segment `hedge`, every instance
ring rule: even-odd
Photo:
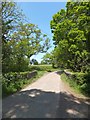
[[[32,71],[34,72],[11,72],[3,75],[2,78],[2,96],[5,96],[20,90],[23,86],[25,84],[29,81],[27,80],[30,79],[36,76],[37,75],[37,71]]]
[[[29,67],[30,72],[31,71],[33,70],[44,71],[51,72],[55,70],[54,67],[53,69],[51,65],[33,65]]]
[[[69,73],[71,72],[67,72],[70,74],[66,74],[68,73],[64,71],[64,72],[72,83],[72,79],[77,85],[78,86],[79,86],[80,91],[83,93],[88,94],[86,95],[90,96],[90,73],[85,73],[79,72],[71,74]]]

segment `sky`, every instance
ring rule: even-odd
[[[47,34],[50,39],[50,43],[51,47],[50,48],[47,52],[51,52],[54,48],[53,42],[52,39],[52,35],[50,27],[50,21],[52,20],[52,16],[62,9],[65,9],[66,3],[67,2],[19,2],[17,3],[21,10],[22,8],[23,12],[27,18],[28,20],[28,22],[38,25],[38,26],[41,30],[43,33]],[[45,53],[40,53],[36,55],[33,55],[30,59],[34,58],[35,59],[40,63],[42,59],[41,59]]]

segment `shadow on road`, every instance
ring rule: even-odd
[[[88,114],[88,104],[82,101],[83,100],[78,100],[73,96],[64,92],[60,93],[50,92],[43,91],[39,89],[33,89],[31,90],[23,91],[15,94],[11,96],[6,98],[7,99],[3,100],[2,105],[3,118],[54,118],[75,118],[85,118],[83,117],[87,118]],[[58,107],[55,103],[58,96],[60,97],[59,105]],[[56,114],[56,116],[52,116],[54,115],[55,112]],[[57,109],[57,111],[54,110]]]
[[[57,118],[88,118],[89,116],[89,106],[90,108],[88,100],[85,101],[85,100],[81,98],[77,98],[71,94],[70,94],[66,92],[61,92],[60,95],[59,108],[57,110],[57,116],[56,114]]]

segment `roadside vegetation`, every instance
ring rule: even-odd
[[[37,25],[27,22],[26,23],[27,19],[23,13],[17,6],[18,5],[14,2],[2,2],[2,9],[0,9],[2,13],[2,90],[3,96],[6,96],[13,93],[18,91],[28,84],[31,83],[46,72],[50,72],[55,71],[59,69],[70,69],[74,74],[70,76],[66,76],[65,74],[62,74],[62,79],[67,79],[71,86],[74,86],[77,90],[77,88],[83,93],[89,96],[90,94],[90,40],[90,2],[67,2],[66,6],[66,10],[62,9],[54,15],[53,16],[51,21],[50,22],[51,31],[53,35],[54,46],[55,46],[54,50],[50,53],[47,52],[50,47],[50,40],[47,35],[42,33],[42,32]],[[30,61],[31,56],[39,53],[47,53],[43,57],[41,62],[40,65],[39,65],[37,60],[34,59]],[[36,69],[36,75],[29,79],[27,76],[32,72],[35,71]]]
[[[61,79],[67,79],[67,80],[70,84],[76,88],[80,88],[78,89],[83,93],[87,95],[90,95],[90,2],[74,2],[70,1],[72,2],[67,2],[66,6],[66,10],[62,9],[59,11],[54,15],[53,16],[51,22],[50,22],[52,34],[53,34],[53,39],[55,47],[55,48],[52,52],[52,60],[54,64],[65,69],[70,69],[74,74],[69,77],[64,74],[62,76],[63,78]]]
[[[39,78],[45,74],[49,72],[55,71],[58,70],[54,68],[53,69],[51,65],[31,65],[33,66],[29,66],[28,71],[22,72],[13,72],[5,73],[2,77],[2,92],[3,90],[2,95],[3,98],[8,96],[9,95],[10,95],[18,91],[19,91],[24,88],[28,85],[34,82]],[[31,72],[31,76],[30,74]],[[33,73],[35,74],[32,74]]]
[[[69,76],[68,76],[64,73],[62,74],[61,75],[61,79],[66,82],[69,83],[70,87],[77,93],[82,94],[86,96],[90,97],[90,93],[89,95],[90,91],[90,86],[89,79],[90,81],[89,77],[90,79],[90,74],[80,73],[75,73]]]
[[[46,52],[50,47],[50,43],[49,45],[50,40],[47,35],[42,33],[42,32],[37,25],[28,22],[28,21],[26,17],[23,13],[23,11],[19,9],[19,8],[15,2],[2,2],[2,9],[0,6],[0,10],[2,13],[2,96],[6,96],[18,91],[27,85],[31,83],[38,78],[44,74],[45,72],[50,71],[50,68],[42,67],[44,68],[37,67],[33,67],[30,65],[30,58],[31,56],[39,53],[40,52]],[[31,76],[33,75],[30,76],[30,73],[34,73],[32,72],[35,71],[36,69],[36,71],[35,75]],[[36,60],[32,60],[31,62],[37,64],[37,62]],[[28,76],[30,77],[27,77]]]
[[[51,63],[46,62],[44,66],[44,63],[40,63],[43,65],[38,65],[38,61],[35,59],[33,59],[30,61],[31,56],[37,54],[41,52],[42,53],[47,52],[47,51],[50,47],[50,40],[47,35],[42,33],[42,32],[37,25],[33,24],[28,22],[27,19],[23,13],[23,11],[19,9],[19,8],[15,2],[2,2],[2,9],[0,9],[0,10],[2,13],[2,76],[1,74],[2,82],[2,96],[4,97],[14,93],[20,90],[27,85],[31,83],[37,79],[45,73],[53,71],[57,70],[56,69],[52,67]],[[35,70],[35,74],[34,75],[30,74],[33,73]]]
[[[5,97],[14,93],[21,90],[21,89],[26,87],[26,86],[30,84],[39,78],[43,75],[44,75],[46,71],[36,71],[36,73],[33,77],[29,78],[27,78],[27,74],[28,76],[29,72],[20,72],[22,73],[14,72],[5,74],[2,78],[2,89],[3,93],[2,91],[2,97]]]
[[[30,70],[35,70],[44,71],[51,72],[59,70],[59,68],[55,67],[57,68],[53,68],[52,65],[45,64],[43,65],[32,65],[30,68]]]

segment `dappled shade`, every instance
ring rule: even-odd
[[[10,95],[11,99],[10,100],[8,96],[5,101],[4,99],[2,104],[3,108],[3,118],[87,118],[89,113],[88,112],[88,102],[83,101],[83,99],[78,99],[71,95],[66,92],[57,93],[53,92],[49,92],[43,91],[39,89],[30,89],[32,90],[22,91],[11,96]],[[61,97],[60,98],[59,104],[58,106],[55,104],[57,96]],[[57,111],[54,110],[57,109]]]

